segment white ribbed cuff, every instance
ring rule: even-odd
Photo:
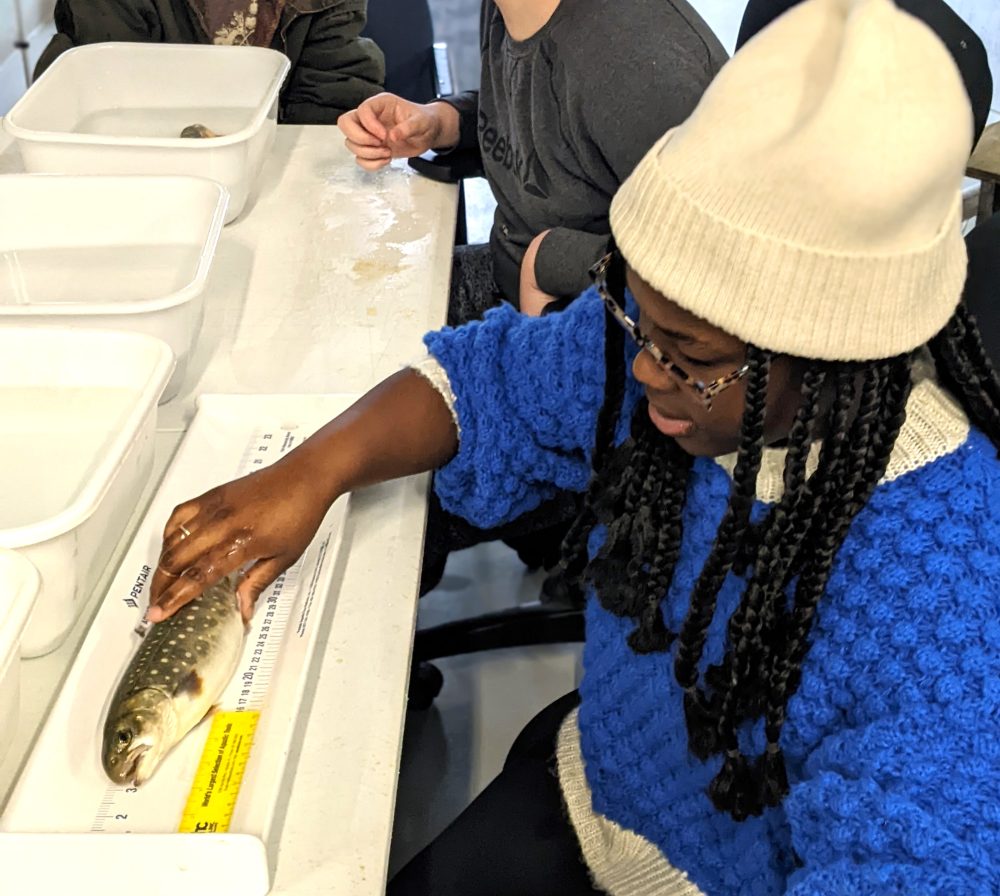
[[[672,866],[656,845],[593,811],[591,791],[586,779],[578,726],[578,711],[574,710],[565,720],[559,731],[556,751],[558,774],[569,817],[578,839],[583,856],[596,886],[611,896],[704,896],[703,892],[680,870]]]
[[[459,441],[461,436],[461,428],[456,409],[457,400],[453,390],[446,370],[434,356],[427,354],[425,357],[408,365],[408,367],[424,377],[444,399],[455,424]]]

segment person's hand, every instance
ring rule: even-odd
[[[458,142],[458,111],[446,103],[415,104],[390,93],[382,93],[368,99],[357,108],[340,116],[337,123],[345,138],[346,145],[355,156],[358,164],[367,171],[374,171],[388,164],[392,158],[417,156],[433,148],[445,148]]]
[[[301,556],[314,536],[333,500],[317,488],[309,473],[308,460],[293,453],[267,468],[217,487],[176,507],[165,526],[163,550],[151,584],[148,621],[156,623],[176,612],[204,590],[247,563],[253,562],[238,585],[237,592],[243,619],[249,620],[260,593]]]
[[[534,237],[528,247],[522,260],[520,271],[519,303],[521,312],[530,316],[539,316],[546,305],[555,300],[555,296],[545,293],[538,285],[535,274],[535,261],[540,246],[549,231],[545,230]]]

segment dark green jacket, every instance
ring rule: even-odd
[[[334,124],[338,116],[381,90],[384,80],[384,60],[380,50],[370,39],[359,37],[366,20],[367,0],[288,0],[271,46],[287,55],[292,65],[280,95],[279,122],[306,124]],[[124,41],[207,44],[211,42],[189,0],[58,0],[55,10],[56,35],[41,56],[35,70],[35,79],[63,52],[75,46],[107,41]]]

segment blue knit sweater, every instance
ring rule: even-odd
[[[817,617],[800,689],[790,702],[782,740],[792,790],[781,806],[739,824],[713,808],[705,791],[722,760],[698,761],[687,752],[681,694],[672,674],[673,654],[637,656],[625,643],[632,625],[589,601],[579,724],[583,757],[595,811],[652,842],[708,896],[875,894],[1000,894],[1000,463],[990,442],[975,428],[958,448],[878,486],[842,546]],[[604,384],[604,310],[592,291],[560,314],[528,320],[506,307],[490,313],[484,322],[428,335],[425,344],[450,377],[461,434],[458,454],[436,477],[436,488],[444,507],[483,527],[494,526],[534,508],[558,489],[585,489]],[[684,544],[674,580],[663,607],[667,625],[677,631],[728,499],[730,478],[714,460],[696,459],[684,514]],[[746,584],[732,574],[723,586],[702,664],[720,661],[726,624]],[[630,377],[618,437],[623,439],[641,390]],[[760,722],[740,732],[752,756],[764,747]]]

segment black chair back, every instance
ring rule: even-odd
[[[367,23],[362,35],[372,39],[383,51],[386,63],[386,90],[414,102],[427,103],[437,96],[436,68],[433,49],[434,37],[428,0],[368,0]]]
[[[983,131],[991,105],[993,84],[986,51],[982,41],[972,28],[943,0],[897,0],[898,7],[924,21],[939,37],[954,57],[969,95],[974,117],[974,144]],[[758,32],[801,0],[749,0],[745,9],[736,45],[737,50]]]
[[[994,215],[975,227],[966,237],[969,260],[968,272],[964,294],[964,301],[976,318],[987,353],[995,370],[1000,371],[1000,215]]]

